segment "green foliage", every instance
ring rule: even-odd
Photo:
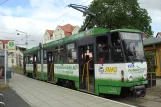
[[[155,72],[157,67],[156,68],[155,62],[156,64],[155,60],[156,62],[155,57],[155,53],[154,52],[146,51],[145,54],[146,60],[147,62],[148,72]]]
[[[96,18],[93,18],[89,25],[86,27],[89,29],[94,27],[94,26],[106,28],[110,29],[119,29],[123,28],[136,29],[140,30],[147,34],[149,36],[153,34],[153,33],[150,26],[151,20],[150,16],[148,16],[147,10],[142,8],[140,8],[138,1],[139,0],[93,0],[89,6],[89,10],[94,13],[96,14]],[[83,23],[86,24],[90,17],[87,15],[83,15],[86,17]]]

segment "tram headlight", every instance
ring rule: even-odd
[[[147,78],[147,74],[145,72],[143,75],[144,80],[145,79]]]
[[[131,82],[133,81],[133,78],[130,74],[128,77],[128,81]]]

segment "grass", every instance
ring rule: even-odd
[[[24,73],[23,69],[24,68],[20,66],[16,66],[15,68],[14,66],[14,73],[23,74]]]
[[[4,90],[9,89],[9,86],[4,84],[5,83],[0,83],[0,90]]]
[[[19,71],[23,71],[23,67],[17,66],[13,68],[15,69],[13,70]]]

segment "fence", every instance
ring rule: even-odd
[[[148,84],[147,87],[152,87],[156,85],[156,80],[160,80],[159,79],[161,80],[161,78],[156,78],[156,72],[148,72],[147,75]],[[160,72],[160,74],[161,74],[161,73]]]

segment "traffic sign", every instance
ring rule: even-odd
[[[9,41],[8,44],[8,50],[15,50],[15,42],[13,41]]]

